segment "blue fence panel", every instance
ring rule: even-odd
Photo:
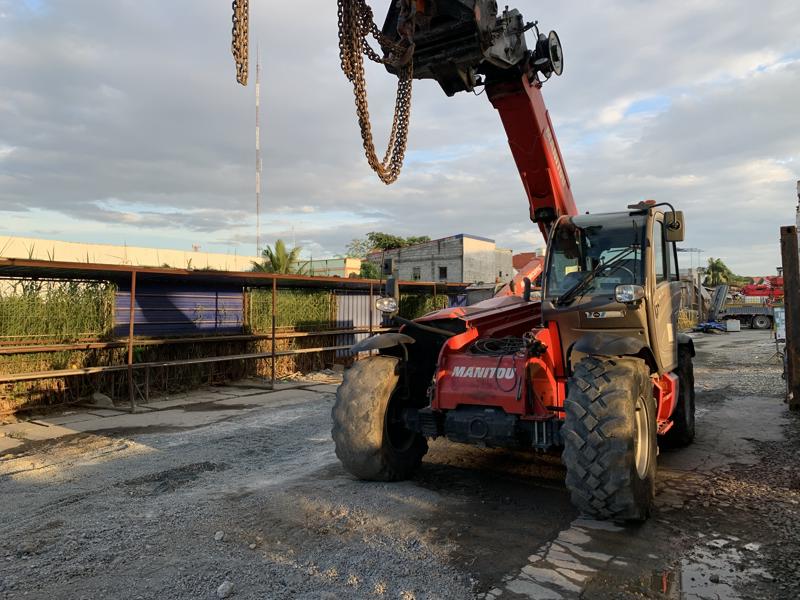
[[[181,285],[144,282],[137,285],[134,318],[134,335],[147,337],[189,335],[238,334],[243,332],[244,301],[242,288],[237,286],[193,285]],[[129,330],[130,298],[130,286],[120,286],[115,299],[114,334],[118,336],[127,335]]]

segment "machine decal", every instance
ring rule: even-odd
[[[458,366],[453,368],[452,376],[462,378],[487,378],[508,379],[510,380],[515,378],[516,374],[515,370],[511,368],[477,367],[472,367]]]
[[[619,318],[625,318],[625,311],[590,311],[585,313],[587,319]]]

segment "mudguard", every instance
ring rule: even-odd
[[[403,344],[415,343],[415,339],[403,333],[385,333],[366,338],[353,345],[350,350],[354,354],[371,350],[385,349]]]
[[[619,336],[601,333],[587,333],[576,342],[574,346],[575,351],[585,354],[611,356],[618,356],[637,355],[644,347],[649,349],[644,341],[628,336]]]

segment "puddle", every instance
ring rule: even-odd
[[[549,599],[560,600],[580,597],[584,587],[584,583],[596,573],[608,569],[611,564],[624,567],[628,564],[616,556],[595,550],[598,536],[603,537],[626,531],[623,527],[606,522],[583,518],[578,518],[566,529],[562,530],[554,540],[544,545],[540,551],[528,557],[529,564],[523,567],[517,575],[507,576],[503,579],[502,586],[497,586],[482,597],[488,600],[493,600],[504,596],[508,593],[521,597],[539,600]]]
[[[651,581],[651,589],[669,599],[682,600],[714,600],[723,598],[727,600],[741,600],[742,596],[736,589],[742,589],[754,579],[771,580],[771,576],[762,568],[752,565],[764,559],[758,552],[759,544],[746,544],[741,550],[733,546],[738,540],[722,538],[713,538],[694,548],[674,569],[658,570],[653,573]]]

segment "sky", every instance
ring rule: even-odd
[[[70,241],[134,245],[243,254],[255,254],[254,60],[249,88],[237,86],[230,48],[230,2],[223,0],[0,0],[0,233]],[[557,29],[565,54],[564,76],[547,81],[543,90],[580,212],[614,211],[645,198],[668,201],[686,213],[687,237],[683,246],[705,250],[698,258],[720,257],[738,274],[772,274],[779,263],[779,226],[795,223],[796,180],[800,179],[800,3],[790,0],[688,0],[681,3],[629,0],[547,3],[519,0],[514,6],[544,30]],[[407,161],[398,182],[387,187],[370,171],[363,154],[350,85],[339,69],[336,5],[332,0],[250,1],[252,54],[259,45],[262,65],[263,242],[282,238],[303,247],[303,257],[342,255],[348,242],[371,231],[440,237],[464,232],[489,237],[518,253],[543,246],[538,230],[528,219],[528,205],[498,116],[485,96],[462,93],[448,99],[433,81],[415,81]],[[370,108],[378,147],[384,142],[391,120],[396,80],[380,67],[368,68]],[[380,23],[390,0],[372,0]]]

